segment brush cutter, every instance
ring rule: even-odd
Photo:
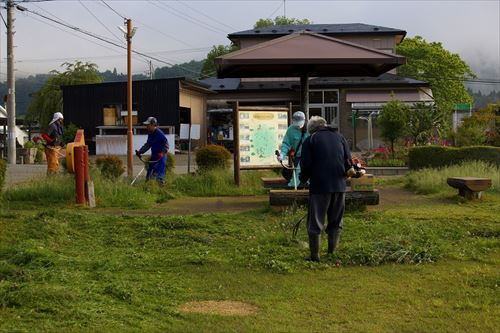
[[[146,168],[147,166],[149,169],[149,164],[153,164],[158,163],[161,159],[161,158],[157,160],[153,161],[145,159],[140,155],[136,153],[136,155],[144,164],[143,168],[141,170],[133,180],[132,180],[131,184],[132,186],[144,171]]]

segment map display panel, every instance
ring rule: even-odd
[[[281,144],[288,127],[288,112],[286,109],[278,111],[272,109],[256,111],[241,109],[239,111],[239,144],[240,164],[241,168],[268,167],[272,167],[280,165],[275,156],[275,150],[277,150]]]

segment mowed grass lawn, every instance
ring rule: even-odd
[[[50,207],[33,203],[26,209],[23,204],[3,203],[0,214],[0,332],[70,331],[122,332],[127,331],[210,332],[494,332],[500,329],[500,194],[487,192],[481,202],[464,202],[452,194],[422,197],[347,215],[339,252],[333,259],[323,256],[321,264],[307,263],[301,259],[307,254],[305,229],[301,227],[299,240],[292,239],[290,227],[303,212],[274,213],[266,207],[250,212],[228,214],[197,214],[186,216],[138,216],[125,208],[121,213],[54,205]],[[219,300],[239,301],[255,306],[257,311],[248,315],[230,316],[182,312],[180,308],[185,302]],[[151,209],[152,214],[167,207],[161,204]],[[327,250],[324,238],[322,254]]]

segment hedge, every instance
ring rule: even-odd
[[[230,162],[231,154],[225,147],[216,145],[205,145],[197,150],[196,155],[196,160],[198,171],[206,171],[214,169],[226,169],[230,166]]]
[[[438,168],[450,165],[459,164],[464,161],[484,161],[500,167],[500,147],[484,146],[452,147],[435,146],[421,146],[411,148],[409,152],[409,169],[434,168]]]
[[[7,167],[6,162],[4,159],[0,159],[0,193],[4,184],[5,179],[6,167]]]

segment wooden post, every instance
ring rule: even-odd
[[[79,204],[85,204],[85,180],[84,163],[84,151],[83,146],[74,147],[74,157],[75,177],[75,181],[76,203]]]
[[[233,158],[234,164],[234,178],[236,186],[240,186],[240,164],[239,131],[239,103],[240,102],[236,101],[233,110],[233,140],[234,160]]]
[[[301,89],[301,106],[302,110],[301,110],[306,116],[306,122],[308,122],[309,118],[309,83],[308,81],[309,77],[307,73],[305,73],[300,77]]]
[[[133,177],[133,141],[132,118],[132,48],[132,21],[129,19],[126,20],[127,29],[127,33],[126,37],[127,43],[127,111],[127,165],[127,172],[129,178]]]

